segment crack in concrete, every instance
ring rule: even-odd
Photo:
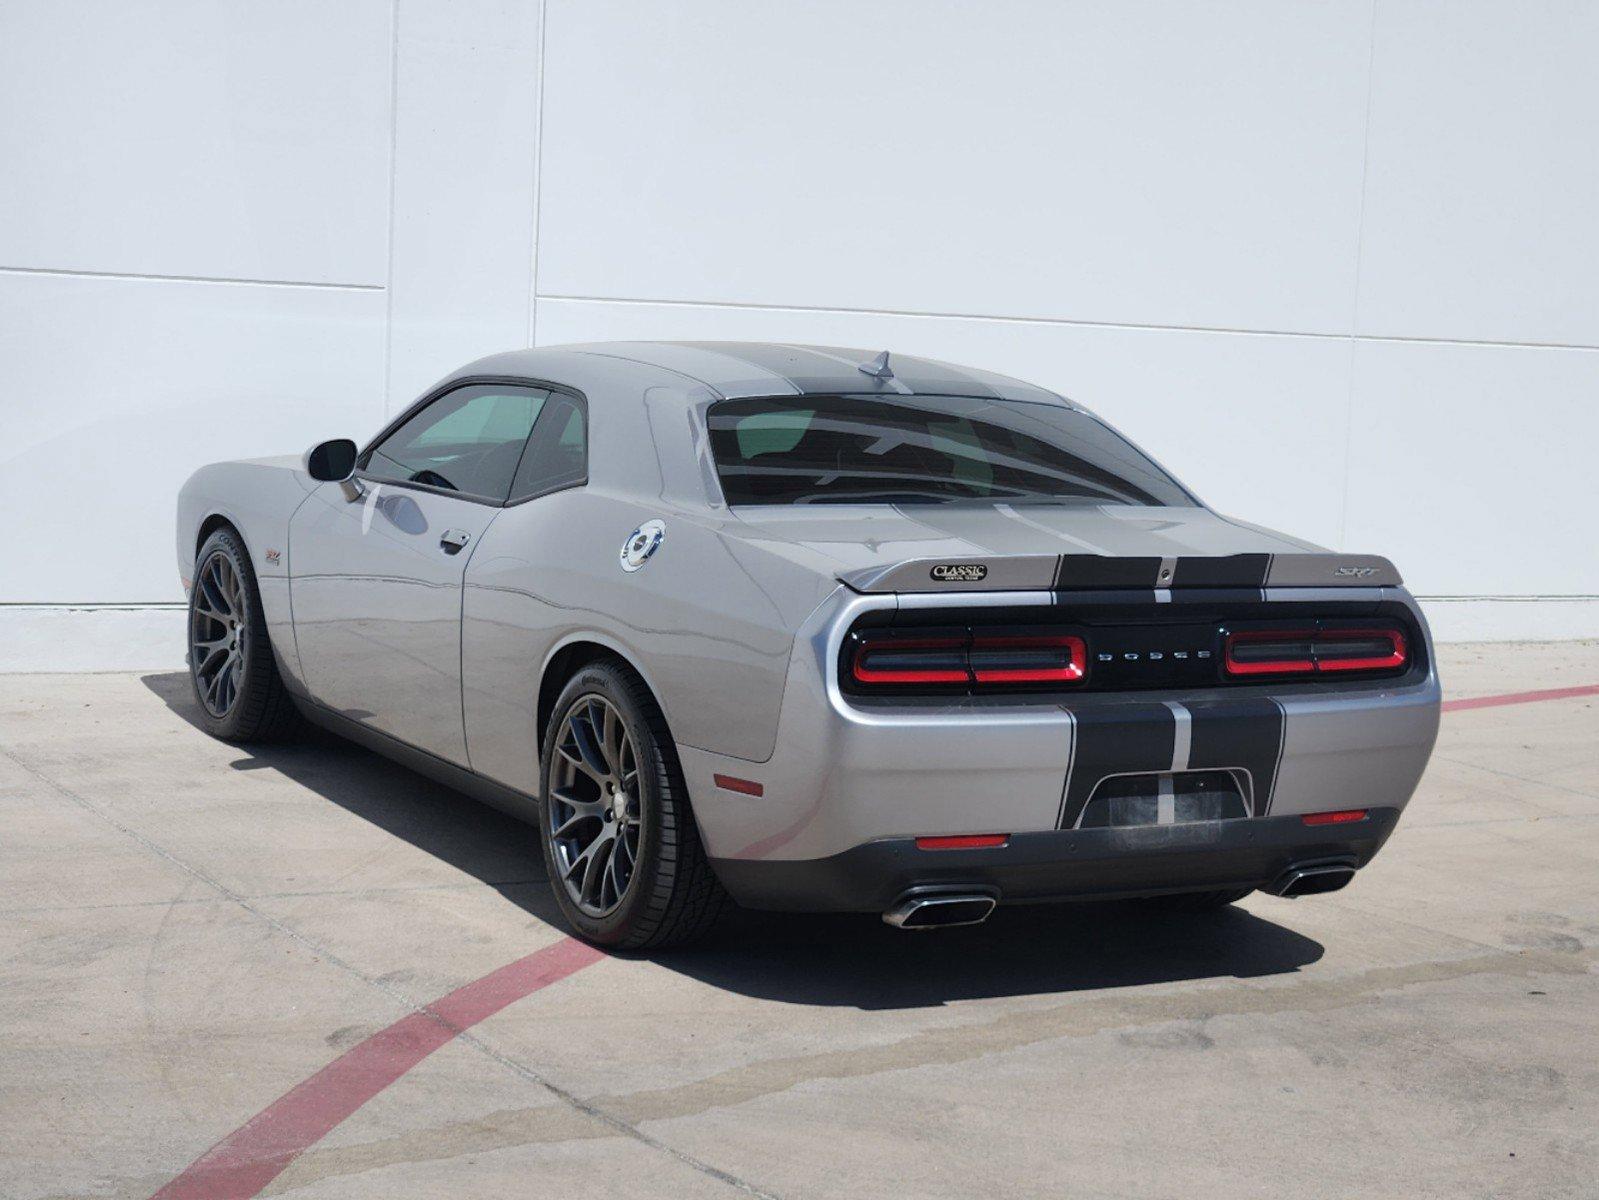
[[[1568,785],[1538,779],[1492,767],[1485,764],[1440,753],[1435,750],[1432,759],[1468,769],[1554,791],[1566,793],[1584,799],[1599,799],[1599,793],[1572,787]],[[1590,817],[1596,814],[1573,814],[1551,810],[1549,819]],[[1490,818],[1480,823],[1519,819],[1513,818]]]

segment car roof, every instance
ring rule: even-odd
[[[685,381],[701,386],[714,398],[819,394],[946,395],[1075,406],[1059,394],[1003,375],[916,356],[888,353],[889,376],[869,374],[859,368],[872,366],[883,350],[758,342],[712,342],[620,341],[577,344],[511,351],[483,358],[454,373],[450,379],[483,376],[522,378],[565,384],[586,392],[612,385],[630,388],[641,382],[639,367],[660,376],[659,382],[681,388]]]
[[[996,374],[922,358],[889,353],[890,376],[862,371],[861,366],[873,367],[883,351],[751,342],[635,342],[589,343],[518,350],[488,356],[458,369],[392,422],[380,440],[430,398],[461,382],[511,380],[566,387],[588,398],[589,490],[706,510],[724,508],[704,431],[704,408],[722,399],[820,394],[895,397],[935,395],[1080,408],[1053,392]]]

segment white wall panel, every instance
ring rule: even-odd
[[[180,485],[197,466],[220,459],[300,452],[322,437],[376,427],[382,415],[382,294],[376,291],[65,277],[0,272],[0,401],[5,407],[5,438],[0,443],[0,507],[9,524],[0,565],[0,602],[180,600],[175,555],[175,500]]]
[[[1378,9],[1359,311],[1361,333],[1599,346],[1599,23],[1599,5],[1571,0],[1451,0],[1381,0]]]
[[[1343,498],[1343,451],[1350,351],[1346,340],[1106,328],[995,320],[891,316],[702,306],[541,300],[538,325],[539,344],[620,338],[772,340],[861,345],[935,357],[1010,374],[1055,389],[1086,404],[1150,452],[1218,510],[1324,544],[1337,541]],[[1381,553],[1381,537],[1356,549]]]
[[[386,273],[391,20],[388,0],[273,0],[146,0],[136,3],[87,3],[82,0],[6,0],[0,7],[0,173],[0,266],[225,278],[382,284]]]
[[[1599,440],[1599,351],[1361,342],[1356,352],[1347,537],[1352,544],[1383,540],[1414,591],[1431,595],[1599,595],[1599,472],[1594,469],[1592,448]]]
[[[183,670],[185,666],[187,606],[175,604],[143,606],[101,606],[0,604],[0,671],[51,673],[101,671]]]
[[[1508,595],[1489,597],[1421,597],[1421,605],[1435,640],[1446,642],[1560,641],[1599,638],[1599,598],[1579,596],[1548,598]]]
[[[879,3],[647,5],[553,0],[549,11],[540,294],[787,304],[1273,330],[1348,332],[1352,318],[1372,0],[1293,4],[1264,0],[1218,5],[1162,3]]]
[[[391,412],[400,409],[439,378],[474,357],[527,344],[531,319],[538,85],[538,6],[492,0],[400,0],[398,10],[394,206],[389,400]]]

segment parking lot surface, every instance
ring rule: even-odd
[[[1160,917],[1133,904],[1003,909],[985,926],[914,935],[874,919],[741,914],[707,947],[645,957],[604,956],[566,938],[557,923],[530,829],[353,746],[326,739],[255,750],[214,742],[196,729],[184,674],[0,676],[0,1197],[45,1197],[818,1197],[1593,1197],[1599,1192],[1599,694],[1599,643],[1441,647],[1448,711],[1433,764],[1390,845],[1344,893],[1292,901],[1257,895],[1220,915]]]

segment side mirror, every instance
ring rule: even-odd
[[[307,451],[303,461],[304,468],[312,479],[325,482],[341,482],[347,480],[354,472],[358,450],[355,442],[349,439],[333,439],[319,444]]]

